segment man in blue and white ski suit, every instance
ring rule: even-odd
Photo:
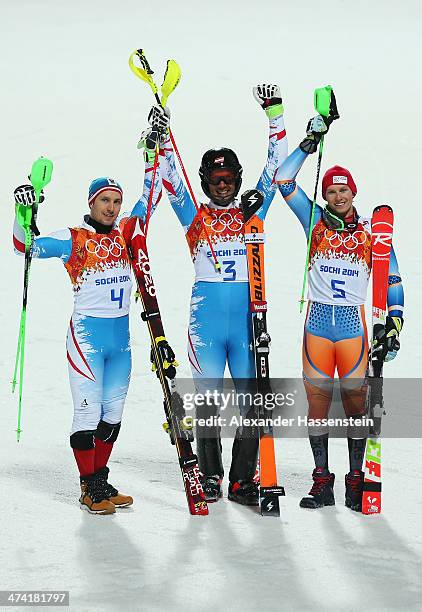
[[[121,494],[107,482],[109,457],[120,430],[123,409],[131,374],[131,355],[128,317],[132,284],[130,263],[122,231],[128,216],[119,217],[123,195],[121,185],[112,178],[102,177],[91,182],[88,198],[89,212],[78,226],[56,231],[47,236],[40,236],[33,239],[32,254],[33,259],[59,258],[64,264],[72,284],[74,295],[74,308],[68,329],[66,345],[70,385],[74,404],[74,415],[70,435],[70,442],[79,471],[82,493],[80,500],[83,507],[93,513],[102,514],[115,513],[115,506],[126,506],[133,503],[132,497]],[[17,199],[13,238],[16,254],[25,253],[25,233],[18,221],[32,202]],[[145,220],[151,184],[151,175],[145,175],[143,194],[131,212]],[[153,209],[161,195],[155,190]],[[31,194],[31,186],[23,186],[27,193]]]
[[[210,200],[197,209],[176,167],[175,153],[167,129],[161,140],[160,169],[163,184],[173,208],[184,230],[195,269],[195,281],[192,291],[188,337],[188,354],[192,372],[198,393],[210,388],[221,388],[226,362],[238,391],[244,391],[248,381],[255,378],[255,370],[249,304],[249,289],[243,217],[237,197],[242,181],[242,168],[235,153],[230,149],[223,148],[210,150],[204,154],[199,172],[202,188]],[[277,189],[274,180],[276,171],[287,155],[287,141],[283,117],[283,107],[279,88],[275,85],[259,85],[253,89],[254,97],[265,111],[269,120],[269,142],[267,160],[257,185],[264,195],[264,204],[257,214],[264,220]],[[208,501],[216,501],[221,495],[221,482],[224,474],[221,456],[221,444],[218,430],[203,436],[199,426],[197,432],[197,453],[205,491]],[[239,428],[233,447],[233,457],[230,475],[229,498],[242,503],[258,503],[257,490],[252,482],[256,466],[257,444],[252,456],[245,456],[241,450],[243,439]],[[149,117],[151,125],[165,125],[165,113],[158,107],[153,107]]]

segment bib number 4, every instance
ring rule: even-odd
[[[113,302],[117,301],[119,304],[119,309],[122,309],[123,304],[123,300],[124,290],[122,287],[117,295],[115,289],[112,289],[111,292],[111,301]]]

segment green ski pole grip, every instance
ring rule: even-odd
[[[52,174],[53,166],[52,160],[43,157],[41,157],[34,161],[31,169],[30,178],[31,184],[33,185],[36,197],[38,203],[42,189],[50,182]]]
[[[317,113],[324,117],[328,117],[330,113],[330,108],[332,87],[328,84],[327,86],[315,89],[314,94],[314,106]]]

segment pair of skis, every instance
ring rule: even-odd
[[[368,369],[367,415],[372,421],[366,447],[364,471],[364,488],[362,500],[362,514],[379,514],[381,510],[381,419],[384,411],[383,394],[383,365],[382,356],[375,359],[371,354]],[[394,220],[393,210],[387,205],[381,205],[374,209],[371,226],[372,226],[372,341],[380,326],[385,326],[387,310],[388,279]]]
[[[265,399],[272,393],[269,374],[269,347],[271,339],[268,333],[266,318],[267,305],[265,291],[264,256],[264,248],[265,238],[263,220],[256,214],[262,206],[264,199],[262,192],[256,189],[252,189],[245,192],[241,197],[241,204],[244,221],[244,237],[247,254],[247,258],[250,298],[250,310],[251,316],[256,377],[256,391],[260,398],[259,423],[259,481],[260,485],[259,494],[260,511],[262,516],[280,516],[280,510],[279,497],[285,495],[284,488],[277,484],[277,477],[274,442],[272,426],[266,423],[271,423],[272,411],[266,410]]]
[[[193,437],[186,418],[182,399],[176,388],[175,379],[166,378],[165,369],[168,364],[164,363],[158,345],[158,340],[165,338],[164,331],[151,272],[146,242],[145,226],[139,217],[130,217],[126,222],[123,229],[123,233],[132,267],[136,280],[139,295],[143,307],[142,318],[147,324],[150,336],[152,352],[157,373],[163,392],[166,421],[164,428],[170,435],[170,440],[176,447],[189,510],[192,515],[208,515],[208,510],[199,476],[199,470],[197,456],[193,453],[192,446]]]

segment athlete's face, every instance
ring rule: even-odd
[[[92,219],[106,226],[111,226],[116,220],[120,212],[122,201],[120,194],[113,190],[106,190],[99,194],[90,205],[90,215]]]
[[[347,217],[351,215],[353,210],[353,200],[354,196],[351,190],[347,185],[341,184],[336,184],[327,188],[325,196],[326,195],[327,204],[332,211],[337,215],[341,217]]]
[[[209,189],[211,195],[211,199],[216,203],[223,206],[227,205],[233,201],[236,185],[235,177],[232,171],[225,169],[213,171],[210,176]]]

